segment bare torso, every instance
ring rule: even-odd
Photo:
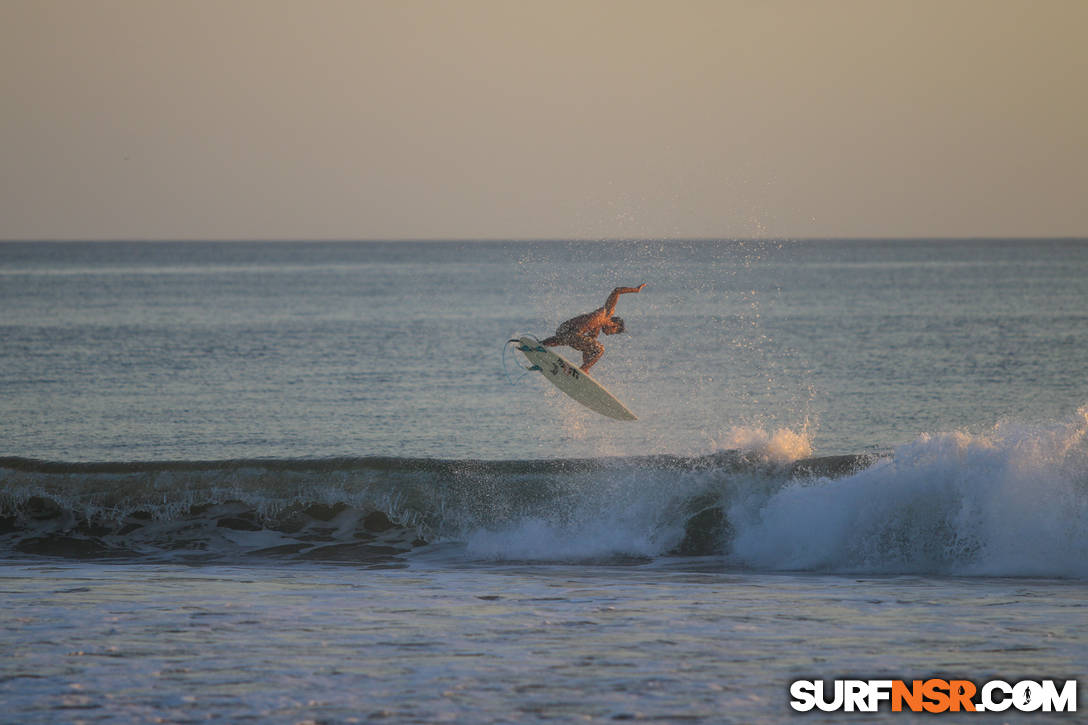
[[[600,334],[602,328],[609,320],[611,316],[606,308],[601,307],[592,312],[579,315],[563,323],[560,327],[585,336],[596,337]]]
[[[620,294],[640,292],[645,284],[638,287],[624,288],[617,288],[609,295],[604,306],[591,312],[576,316],[562,323],[557,329],[555,335],[540,342],[546,346],[567,345],[583,353],[582,370],[588,370],[603,354],[604,348],[596,339],[603,330],[607,334],[615,334],[623,331],[623,322],[618,318],[612,319]]]

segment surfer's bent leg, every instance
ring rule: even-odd
[[[595,338],[566,331],[561,328],[557,330],[557,334],[542,340],[540,344],[545,347],[568,346],[582,353],[583,358],[581,369],[587,372],[600,358],[604,352],[604,347]]]
[[[581,367],[582,371],[588,371],[600,358],[604,352],[604,347],[594,338],[587,336],[580,336],[575,340],[571,340],[568,344],[575,349],[583,353],[583,361]]]

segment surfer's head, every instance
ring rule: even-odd
[[[619,334],[625,332],[625,324],[622,318],[618,316],[613,316],[601,329],[604,334],[609,335]]]

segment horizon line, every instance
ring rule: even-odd
[[[188,243],[231,244],[235,243],[268,244],[306,244],[311,243],[352,244],[433,243],[437,244],[514,243],[682,243],[743,242],[819,243],[824,242],[917,242],[955,242],[978,241],[1005,242],[1083,242],[1088,241],[1088,236],[997,236],[981,235],[959,236],[794,236],[772,237],[572,237],[416,237],[406,238],[354,237],[304,238],[269,237],[194,238],[178,237],[146,238],[142,237],[94,238],[0,238],[0,244],[73,244],[80,243],[95,244],[126,243],[171,244]]]

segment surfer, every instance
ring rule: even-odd
[[[548,347],[565,345],[582,352],[583,358],[581,369],[587,372],[600,358],[604,352],[604,346],[596,339],[601,332],[607,335],[619,334],[625,331],[625,322],[614,313],[620,294],[640,292],[647,284],[643,283],[637,287],[616,287],[607,299],[604,306],[591,312],[574,317],[560,324],[554,335],[543,340],[541,344]]]

